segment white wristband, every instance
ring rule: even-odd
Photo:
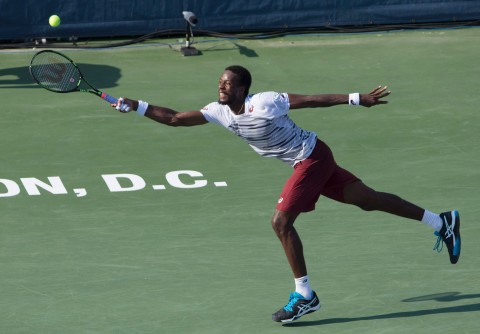
[[[149,105],[148,103],[140,100],[138,102],[138,107],[136,111],[137,114],[141,116],[144,116],[146,112]]]
[[[349,94],[349,105],[360,105],[360,94],[358,93],[353,93]]]

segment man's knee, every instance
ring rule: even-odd
[[[291,213],[280,211],[275,211],[275,213],[273,217],[271,222],[273,230],[274,230],[278,237],[285,235],[293,228],[293,224],[295,220],[298,215],[298,213]]]
[[[284,234],[287,229],[287,220],[283,216],[276,214],[272,217],[271,225],[272,223],[272,227],[276,234],[280,236],[280,235]]]
[[[377,210],[377,206],[372,202],[366,201],[361,201],[363,202],[359,202],[357,205],[359,208],[365,211],[373,211]]]
[[[360,182],[356,183],[346,187],[344,191],[345,202],[348,204],[354,205],[365,211],[373,211],[378,209],[378,204],[379,196],[378,192],[366,186]]]

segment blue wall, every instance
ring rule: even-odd
[[[261,31],[288,28],[316,28],[328,25],[337,26],[376,24],[399,24],[480,20],[480,0],[316,0],[282,0],[253,0],[239,1],[217,0],[204,1],[188,0],[171,0],[167,1],[155,0],[61,0],[0,0],[0,40],[28,40],[42,37],[63,38],[74,36],[79,38],[96,37],[136,36],[167,29],[184,29],[185,25],[181,12],[186,9],[195,12],[199,20],[198,29],[223,32]],[[53,28],[48,25],[48,17],[53,14],[58,14],[62,19],[61,27]]]

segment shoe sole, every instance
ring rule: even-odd
[[[458,233],[455,234],[455,239],[454,244],[455,244],[452,250],[452,255],[450,256],[450,260],[452,264],[456,264],[458,261],[460,256],[461,248],[460,226],[460,216],[458,211],[454,210],[452,213],[452,217],[454,214],[455,218],[453,223],[454,225],[454,230],[456,229]]]
[[[319,304],[313,307],[312,307],[306,312],[300,315],[296,315],[289,319],[286,319],[280,321],[283,323],[290,323],[294,321],[307,314],[313,313],[314,312],[320,309],[321,306],[320,303]]]

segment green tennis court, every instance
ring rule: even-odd
[[[166,45],[175,40],[159,40],[116,49],[62,51],[75,60],[91,83],[112,95],[136,98],[182,111],[199,109],[217,99],[217,81],[225,66],[237,64],[247,67],[253,74],[252,92],[271,90],[305,94],[367,92],[379,84],[390,86],[389,104],[368,109],[342,106],[332,108],[292,111],[291,116],[300,126],[316,132],[333,150],[337,161],[376,189],[395,193],[436,213],[457,208],[462,216],[463,253],[458,265],[451,266],[446,250],[439,254],[432,251],[436,238],[426,225],[377,212],[368,213],[321,198],[314,212],[301,216],[296,224],[303,241],[310,279],[321,300],[322,309],[285,327],[273,322],[270,315],[287,302],[295,284],[283,251],[269,223],[277,198],[292,170],[278,160],[261,158],[242,141],[215,124],[189,128],[169,128],[133,114],[120,114],[90,93],[55,94],[37,87],[29,77],[28,64],[36,50],[0,51],[1,127],[2,135],[0,185],[0,333],[210,333],[475,333],[479,331],[480,299],[480,232],[479,223],[480,152],[479,79],[480,32],[479,28],[339,35],[305,35],[250,41],[197,38],[200,57],[183,57]]]

